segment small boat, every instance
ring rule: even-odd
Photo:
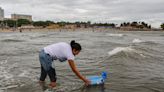
[[[102,71],[101,76],[95,76],[97,75],[91,76],[87,76],[87,79],[91,81],[91,84],[89,85],[97,85],[104,84],[105,80],[106,78],[107,80],[107,72],[103,72]]]

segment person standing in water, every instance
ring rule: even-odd
[[[38,82],[43,83],[44,83],[46,76],[48,75],[50,79],[51,83],[48,85],[53,88],[54,87],[56,86],[56,79],[57,81],[56,75],[55,68],[52,67],[52,64],[53,60],[58,60],[62,62],[64,61],[68,61],[69,65],[74,73],[82,80],[84,81],[86,85],[89,85],[90,83],[89,79],[88,81],[84,76],[82,76],[76,67],[76,63],[75,65],[74,60],[75,56],[79,54],[81,50],[82,49],[80,44],[75,42],[73,39],[70,44],[63,42],[61,42],[50,45],[47,46],[42,49],[39,54],[39,59],[41,66],[41,70],[40,81]]]

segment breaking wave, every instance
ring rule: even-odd
[[[147,55],[141,51],[131,46],[127,46],[129,47],[117,47],[112,50],[108,52],[109,57],[114,56],[122,56],[123,57],[128,55],[129,56],[135,57],[135,55],[142,57],[146,57]]]
[[[140,43],[147,45],[155,45],[159,44],[159,43],[152,41],[141,40],[141,39],[136,38],[134,39],[133,39],[132,43],[137,43],[135,44]]]
[[[116,53],[125,52],[131,52],[136,51],[130,47],[117,47],[111,51],[108,52],[109,56],[112,56],[118,54]]]
[[[122,34],[107,34],[107,36],[116,37],[122,37],[126,35]]]
[[[136,39],[138,38],[135,39],[134,38],[132,42],[134,43],[138,43],[145,42],[140,39]]]

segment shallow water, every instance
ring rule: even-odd
[[[69,43],[71,40],[75,40],[81,44],[83,49],[80,54],[76,58],[76,63],[78,68],[82,74],[86,76],[93,75],[100,75],[102,71],[107,71],[108,75],[105,85],[99,86],[95,86],[85,87],[82,81],[78,79],[75,75],[71,70],[67,62],[62,63],[55,60],[56,73],[58,78],[57,82],[60,86],[59,92],[164,92],[164,36],[164,32],[143,32],[139,31],[135,32],[107,31],[102,32],[98,31],[93,32],[89,31],[82,32],[81,30],[76,32],[27,32],[19,33],[15,32],[7,33],[0,33],[0,45],[1,49],[0,54],[0,92],[43,92],[41,86],[37,83],[40,72],[40,66],[38,58],[38,54],[40,50],[45,46],[58,42],[64,41]],[[46,83],[49,84],[49,78],[47,77]]]

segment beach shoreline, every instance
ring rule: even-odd
[[[62,32],[69,31],[73,31],[71,32],[76,31],[94,31],[92,32],[97,31],[103,32],[101,31],[164,31],[164,30],[161,29],[157,30],[150,29],[150,30],[135,29],[127,29],[113,28],[77,28],[73,29],[59,28],[54,29],[44,28],[25,28],[21,29],[0,29],[0,32],[42,32],[57,31]]]

